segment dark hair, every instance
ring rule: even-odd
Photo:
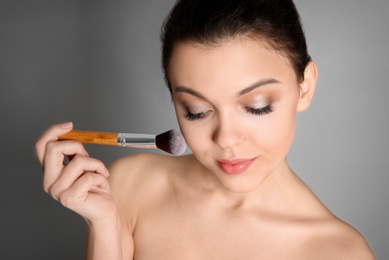
[[[162,49],[162,65],[165,79],[170,91],[172,91],[168,77],[168,68],[172,53],[176,44],[182,42],[193,42],[211,46],[226,40],[244,36],[253,37],[263,40],[274,49],[287,57],[296,73],[297,80],[300,82],[304,79],[304,71],[306,66],[311,59],[307,51],[306,41],[298,12],[292,0],[177,0],[175,5],[164,22],[161,33]]]

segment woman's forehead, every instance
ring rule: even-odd
[[[218,72],[223,73],[228,73],[229,78],[237,72],[249,72],[253,70],[260,70],[267,71],[272,68],[275,69],[286,66],[292,69],[287,58],[269,47],[267,44],[257,39],[245,38],[219,42],[218,44],[206,45],[198,43],[189,42],[185,42],[177,44],[173,52],[169,66],[169,78],[182,75],[183,73],[188,74],[197,74],[198,77],[203,73],[207,75]]]
[[[169,69],[169,80],[171,84],[173,92],[178,88],[182,87],[208,95],[214,96],[221,91],[225,91],[225,95],[236,96],[241,90],[259,82],[266,82],[270,80],[274,82],[291,82],[293,85],[296,81],[296,77],[294,71],[285,58],[272,50],[269,50],[259,42],[251,40],[233,41],[221,43],[217,46],[208,46],[190,43],[179,44],[174,51]]]

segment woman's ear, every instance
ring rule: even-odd
[[[307,64],[307,65],[304,72],[304,80],[300,85],[300,96],[299,101],[297,107],[297,111],[300,112],[305,111],[309,106],[314,94],[317,79],[317,75],[318,73],[316,64],[312,61]]]

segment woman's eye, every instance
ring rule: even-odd
[[[193,114],[189,112],[187,112],[187,114],[185,116],[186,119],[190,121],[192,121],[204,118],[206,115],[206,113],[205,112],[201,112],[199,113]]]
[[[272,112],[273,112],[273,107],[270,105],[260,108],[255,108],[245,107],[247,113],[249,113],[255,115],[263,115],[268,114]]]

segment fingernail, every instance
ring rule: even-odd
[[[64,129],[68,129],[72,127],[73,123],[71,122],[64,122],[66,123],[61,123],[59,126]]]

